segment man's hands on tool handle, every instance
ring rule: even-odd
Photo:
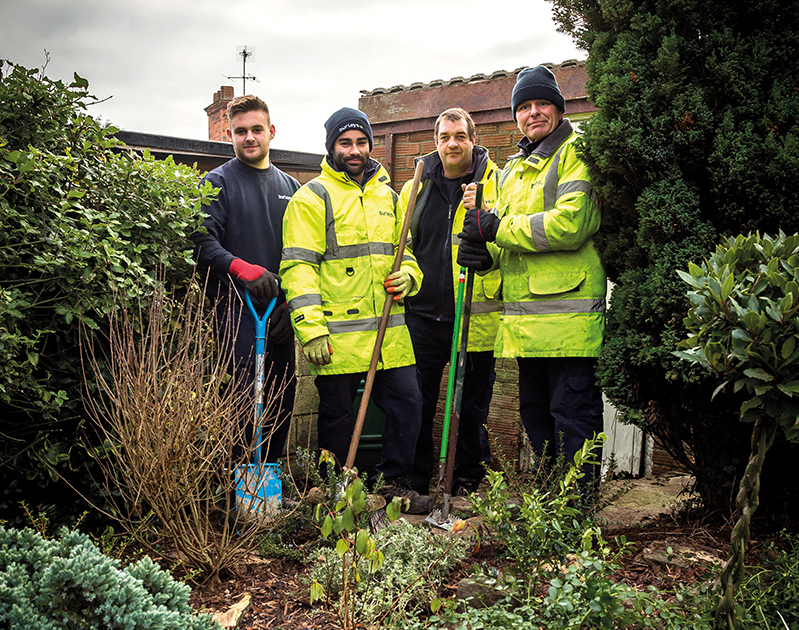
[[[458,250],[457,262],[460,266],[479,271],[489,270],[493,264],[493,260],[486,246],[487,241],[494,242],[499,224],[499,218],[492,213],[487,211],[487,207],[483,201],[483,208],[475,208],[476,200],[477,184],[462,185],[464,207],[468,209],[464,219],[463,229],[458,235],[461,240]]]
[[[394,301],[399,301],[408,295],[412,288],[413,282],[410,272],[406,269],[401,269],[389,275],[385,280],[384,285],[388,293],[394,293],[393,297]]]

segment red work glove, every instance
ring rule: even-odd
[[[229,270],[231,274],[242,282],[247,290],[256,298],[264,300],[270,300],[274,297],[278,297],[278,287],[277,283],[279,276],[268,271],[260,265],[253,265],[239,258],[235,258],[231,263]]]

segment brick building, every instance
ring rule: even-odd
[[[390,175],[395,189],[399,191],[404,183],[413,177],[414,158],[434,151],[433,127],[437,116],[446,109],[459,106],[469,112],[475,121],[478,143],[488,149],[490,157],[502,168],[508,157],[517,151],[516,144],[522,137],[513,119],[510,107],[512,91],[517,75],[523,68],[512,71],[497,71],[490,75],[478,74],[468,78],[458,77],[445,81],[437,81],[363,91],[359,101],[359,108],[367,114],[372,125],[375,142],[372,157],[383,163]],[[574,124],[590,117],[597,108],[587,100],[585,85],[587,78],[584,62],[571,60],[556,66],[547,64],[555,75],[566,101],[566,115]]]

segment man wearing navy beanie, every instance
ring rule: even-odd
[[[422,398],[410,336],[404,318],[404,299],[419,292],[423,275],[412,252],[406,248],[399,271],[391,272],[402,229],[403,217],[385,167],[370,157],[373,146],[372,129],[364,112],[344,107],[331,115],[325,124],[327,154],[322,162],[322,174],[299,189],[287,206],[283,226],[283,252],[280,270],[294,329],[315,380],[319,396],[317,423],[319,447],[332,453],[342,467],[346,461],[354,424],[353,404],[359,384],[368,371],[379,322],[387,294],[393,299],[371,397],[385,415],[382,458],[376,469],[386,480],[381,492],[388,500],[396,496],[408,499],[403,509],[417,514],[430,512],[430,497],[413,491],[409,480],[421,424]]]
[[[574,145],[578,135],[565,114],[565,101],[553,73],[543,65],[520,71],[512,93],[512,115],[524,137],[518,144],[520,152],[510,158],[502,173],[496,211],[488,208],[470,210],[465,217],[458,262],[481,271],[499,267],[502,279],[502,312],[494,354],[501,358],[516,357],[519,368],[519,399],[521,420],[536,454],[552,461],[561,453],[569,463],[587,440],[603,430],[603,402],[594,374],[603,336],[605,315],[606,277],[592,238],[600,227],[600,212],[585,164],[581,160]],[[586,465],[582,481],[587,492],[598,478],[597,467]],[[467,188],[463,198],[466,207],[474,207],[474,191]]]
[[[516,83],[512,92],[512,112],[514,121],[517,120],[516,110],[521,103],[529,100],[540,99],[549,101],[558,108],[561,114],[565,113],[565,100],[561,93],[554,75],[549,69],[543,66],[538,66],[533,68],[526,68],[519,73]]]
[[[338,137],[343,133],[350,130],[357,130],[362,132],[367,137],[369,145],[369,151],[373,150],[373,134],[371,126],[365,113],[355,109],[344,107],[332,114],[325,123],[326,135],[325,145],[328,155],[333,155],[333,147]]]

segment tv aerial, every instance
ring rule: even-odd
[[[227,76],[228,79],[242,79],[242,95],[247,94],[246,89],[246,81],[251,80],[259,82],[255,76],[247,74],[246,67],[248,60],[252,63],[254,61],[255,49],[246,45],[241,45],[236,47],[237,51],[237,57],[240,57],[242,62],[242,76]]]

